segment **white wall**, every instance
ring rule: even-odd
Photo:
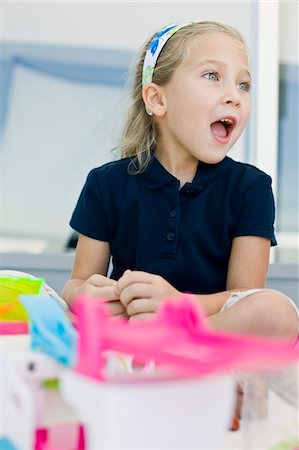
[[[147,35],[163,24],[169,22],[188,19],[211,19],[226,22],[240,29],[250,45],[250,33],[249,20],[251,16],[250,9],[250,2],[243,1],[233,2],[220,1],[216,2],[147,2],[143,1],[135,2],[124,1],[120,2],[53,2],[42,1],[36,2],[4,0],[0,5],[0,39],[15,41],[49,43],[72,45],[101,46],[113,48],[124,48],[133,49],[140,46]],[[280,47],[279,46],[280,60],[285,63],[298,64],[298,2],[281,0],[279,7]]]
[[[216,2],[103,2],[48,2],[44,1],[34,2],[19,1],[15,2],[5,0],[2,6],[2,16],[3,40],[69,45],[96,46],[133,49],[138,48],[150,33],[165,24],[185,20],[212,20],[225,22],[236,27],[243,33],[245,38],[249,39],[250,22],[250,2],[243,1],[235,2],[220,1]]]
[[[298,1],[280,1],[279,15],[280,19],[279,22],[280,33],[279,40],[279,55],[281,63],[290,64],[298,64],[299,51],[298,46],[298,21],[299,7]]]
[[[150,32],[155,30],[165,23],[190,19],[209,19],[226,22],[240,29],[250,46],[250,26],[249,22],[251,17],[250,2],[243,1],[233,2],[220,1],[216,2],[147,2],[143,1],[135,2],[53,2],[42,1],[36,2],[3,0],[0,4],[0,37],[5,40],[26,42],[90,46],[101,46],[113,48],[121,48],[134,49],[139,46]],[[280,60],[285,63],[293,63],[298,64],[298,1],[284,1],[280,2],[279,12],[280,32]]]

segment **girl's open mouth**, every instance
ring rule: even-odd
[[[237,122],[235,118],[228,116],[230,117],[225,117],[220,119],[217,121],[213,122],[210,126],[213,137],[218,141],[222,143],[225,143],[229,141],[231,133],[235,126]]]

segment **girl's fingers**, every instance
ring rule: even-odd
[[[88,280],[89,283],[94,286],[97,287],[116,286],[117,284],[116,280],[111,279],[105,276],[98,274],[93,274]]]
[[[82,286],[78,292],[84,293],[92,297],[94,297],[108,301],[120,300],[119,299],[119,297],[116,292],[114,286],[96,287],[91,284],[87,283],[83,285]]]
[[[130,316],[128,320],[131,321],[148,319],[152,317],[153,317],[154,313],[140,313],[142,314],[137,314],[133,316]]]
[[[153,299],[145,298],[138,299],[140,298],[132,300],[128,305],[127,308],[127,313],[130,317],[136,315],[147,313],[152,313],[156,311],[159,305],[159,302]]]
[[[130,284],[124,288],[123,289],[120,293],[119,298],[124,307],[128,309],[128,305],[135,299],[146,299],[151,298],[153,294],[153,290],[151,285],[147,284],[139,283],[132,283],[134,284]]]
[[[156,282],[158,280],[159,276],[152,274],[140,271],[126,271],[122,277],[118,280],[116,290],[119,294],[120,293],[126,288],[130,285],[135,283],[146,284],[152,284]]]
[[[127,316],[127,314],[126,310],[120,301],[107,301],[106,304],[111,315],[116,316]]]
[[[119,300],[119,296],[116,294],[115,287],[109,287],[108,286],[104,287],[94,288],[94,294],[97,298],[101,298],[107,301],[112,301]]]

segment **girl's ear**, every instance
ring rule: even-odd
[[[160,117],[164,116],[166,112],[166,105],[165,98],[163,94],[163,88],[154,83],[148,83],[143,87],[142,94],[143,100],[148,110],[152,112],[154,116]]]

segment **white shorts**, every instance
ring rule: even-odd
[[[233,306],[241,300],[248,297],[253,294],[257,292],[264,291],[270,291],[274,289],[271,289],[266,288],[264,289],[252,289],[244,291],[240,291],[232,293],[222,307],[220,311],[221,312]],[[293,300],[292,301],[289,297],[285,296],[294,308],[295,309],[299,320],[299,312],[298,308]]]

